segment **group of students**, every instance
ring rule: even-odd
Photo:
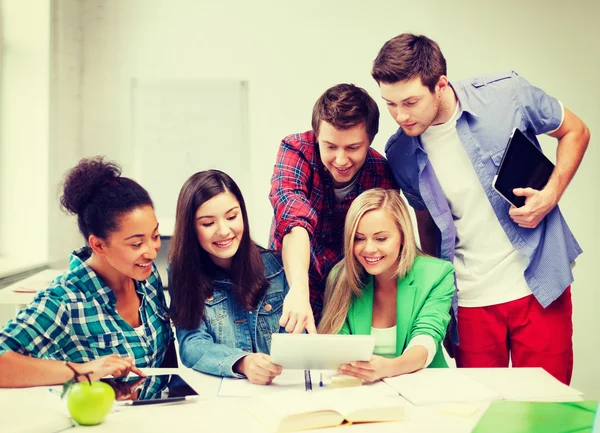
[[[95,378],[142,373],[139,368],[163,366],[173,342],[171,320],[175,327],[181,363],[198,371],[221,376],[244,377],[257,384],[269,384],[282,370],[269,360],[271,334],[282,332],[373,334],[377,340],[372,360],[340,366],[340,372],[370,381],[432,367],[446,367],[442,342],[461,367],[504,367],[511,357],[513,366],[541,366],[567,384],[572,371],[571,265],[581,251],[556,205],[583,157],[590,136],[585,124],[559,102],[512,72],[450,83],[447,78],[445,60],[437,44],[426,37],[403,33],[387,42],[380,51],[371,70],[391,114],[400,128],[386,144],[386,159],[370,147],[380,125],[377,103],[361,88],[345,83],[328,89],[314,105],[311,131],[285,137],[278,152],[269,196],[274,212],[269,251],[252,241],[245,202],[240,189],[229,175],[217,170],[200,171],[185,181],[178,199],[168,267],[170,306],[166,305],[161,279],[153,263],[160,246],[159,226],[149,194],[137,182],[122,176],[118,166],[100,157],[82,160],[66,174],[61,205],[76,216],[86,246],[72,253],[68,272],[59,277],[0,330],[0,387],[19,387],[63,383],[77,373]],[[556,168],[547,186],[540,192],[526,188],[514,192],[527,197],[525,206],[516,209],[493,193],[490,183],[509,135],[515,126],[531,137],[545,133],[559,139]],[[422,249],[417,248],[408,209],[399,192],[401,189],[416,212]]]

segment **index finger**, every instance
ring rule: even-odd
[[[316,334],[318,333],[317,329],[315,325],[314,317],[310,317],[307,319],[306,328],[307,332],[310,334]]]
[[[301,318],[303,317],[299,317],[292,332],[292,333],[297,334],[302,333],[304,330],[306,326],[307,317]]]
[[[146,376],[139,368],[132,364],[130,370],[132,372],[136,374],[141,377],[146,377]]]
[[[280,327],[285,327],[290,317],[290,312],[288,311],[284,311],[281,316],[279,322]]]

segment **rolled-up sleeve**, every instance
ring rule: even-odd
[[[278,154],[271,181],[271,190],[269,196],[274,212],[274,219],[270,242],[271,248],[280,249],[285,235],[294,227],[299,226],[306,229],[311,238],[317,223],[317,214],[311,205],[309,198],[309,187],[312,176],[312,169],[309,163],[299,151],[284,140],[281,144]]]
[[[44,292],[39,294],[29,306],[18,312],[17,316],[9,321],[0,331],[0,354],[10,351],[39,358],[48,358],[53,359],[55,354],[65,346],[69,337],[70,325],[70,311],[68,305],[48,292]]]
[[[518,104],[527,123],[535,135],[546,134],[557,130],[560,126],[564,118],[564,109],[561,103],[555,98],[549,95],[539,88],[532,85],[524,78],[519,76],[515,76],[512,81],[515,85],[514,89]]]
[[[432,362],[434,357],[437,352],[437,345],[435,341],[431,336],[424,334],[420,334],[411,339],[411,340],[404,350],[404,352],[408,351],[411,347],[420,346],[424,347],[427,351],[427,358],[425,363],[424,368],[427,368]]]

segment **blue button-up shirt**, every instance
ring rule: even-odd
[[[512,245],[530,260],[524,276],[536,299],[545,307],[558,298],[573,279],[571,264],[582,251],[566,223],[558,207],[554,208],[535,229],[522,228],[512,221],[508,213],[510,206],[491,186],[500,163],[511,132],[516,127],[522,131],[540,148],[536,135],[547,133],[557,129],[562,122],[563,108],[558,101],[513,72],[505,72],[451,83],[460,104],[460,112],[456,127],[460,139],[499,221]],[[409,137],[399,129],[387,142],[385,151],[396,180],[413,208],[419,210],[428,209],[441,234],[437,250],[438,256],[453,262],[457,235],[450,208],[419,137]],[[456,292],[452,303],[455,313],[458,305],[458,298]],[[453,329],[453,339],[457,341],[456,329]]]

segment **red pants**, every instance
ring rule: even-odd
[[[560,381],[568,385],[571,379],[573,364],[572,331],[572,307],[570,285],[561,296],[545,309],[539,303],[532,295],[513,301],[485,307],[458,307],[458,327],[460,343],[455,349],[457,367],[508,367],[510,357],[513,367],[542,367]]]

